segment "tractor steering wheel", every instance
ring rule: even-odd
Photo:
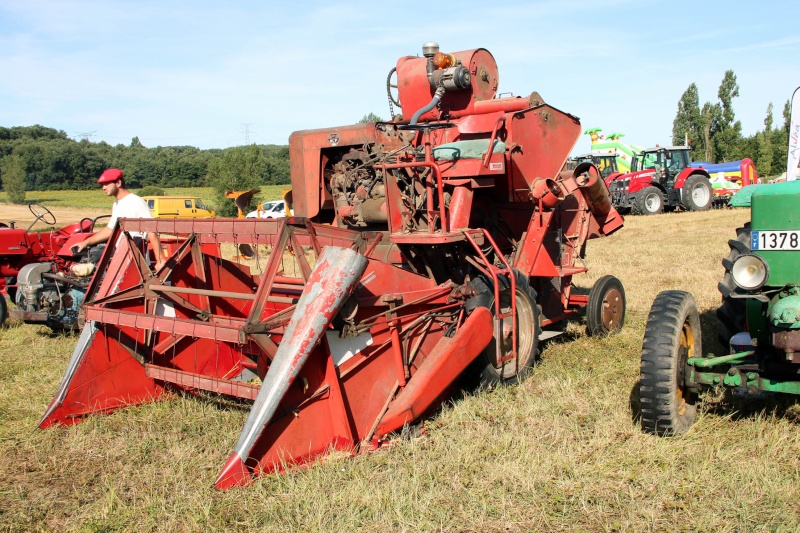
[[[42,205],[36,202],[30,202],[28,205],[30,212],[36,217],[34,221],[28,229],[41,219],[45,224],[49,225],[53,225],[56,223],[56,219],[52,212],[48,209]],[[36,206],[37,208],[33,207]]]

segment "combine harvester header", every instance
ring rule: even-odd
[[[540,96],[498,98],[499,72],[493,56],[484,48],[445,54],[431,41],[423,46],[423,57],[400,57],[387,82],[390,98],[403,112],[391,121],[296,132],[290,136],[290,150],[294,216],[278,219],[120,220],[86,293],[84,328],[54,400],[40,422],[40,427],[78,422],[86,415],[164,398],[168,390],[204,390],[254,401],[251,412],[215,484],[220,489],[249,483],[253,477],[307,462],[335,448],[353,453],[378,448],[395,432],[437,409],[460,377],[470,376],[484,387],[516,382],[537,361],[539,340],[559,334],[565,321],[585,307],[589,332],[600,335],[619,330],[624,320],[625,302],[623,286],[612,276],[602,276],[588,295],[574,291],[572,276],[585,272],[586,240],[615,233],[624,224],[593,164],[582,164],[572,171],[560,172],[582,129],[577,118],[543,102]],[[155,232],[173,239],[166,265],[155,274],[129,235],[135,231]],[[241,260],[237,254],[243,245],[253,248],[253,259]]]

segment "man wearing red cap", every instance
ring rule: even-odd
[[[143,199],[125,188],[123,171],[115,168],[111,168],[103,172],[99,178],[98,182],[107,196],[112,196],[116,199],[112,206],[111,218],[107,226],[99,230],[93,235],[75,246],[79,252],[89,246],[107,241],[110,237],[119,218],[152,218],[151,212]],[[164,263],[161,248],[160,240],[157,233],[153,232],[149,233],[129,232],[136,242],[142,240],[146,237],[150,243],[156,261],[155,266],[157,271]]]

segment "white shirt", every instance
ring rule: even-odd
[[[115,228],[118,218],[153,218],[146,202],[140,197],[132,193],[130,193],[120,200],[115,201],[112,206],[111,218],[107,227]],[[130,232],[130,236],[145,238],[147,234],[142,232]]]

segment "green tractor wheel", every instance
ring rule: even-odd
[[[685,380],[687,358],[700,356],[702,352],[700,321],[695,301],[690,293],[673,290],[661,292],[656,298],[651,308],[646,325],[641,356],[640,383],[641,421],[645,431],[662,436],[682,435],[688,431],[695,419],[697,394],[686,387]]]

